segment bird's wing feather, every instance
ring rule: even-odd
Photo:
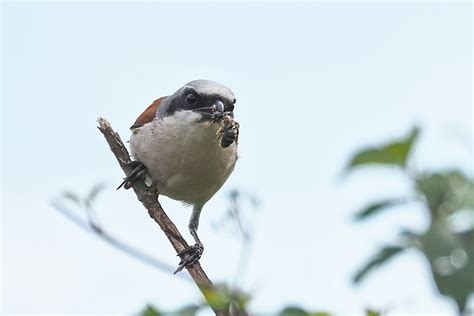
[[[161,97],[153,102],[150,106],[148,106],[142,114],[137,118],[135,122],[130,128],[130,129],[134,129],[142,126],[152,121],[156,115],[156,112],[158,108],[162,102],[166,97]]]

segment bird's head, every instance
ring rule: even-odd
[[[166,100],[166,109],[167,115],[171,115],[178,111],[192,111],[201,115],[203,120],[208,120],[221,117],[225,114],[233,116],[233,112],[236,99],[232,91],[227,87],[219,83],[207,80],[195,80],[186,84],[178,90]]]

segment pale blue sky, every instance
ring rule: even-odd
[[[2,303],[4,313],[133,313],[149,302],[169,310],[201,298],[195,286],[139,263],[78,229],[52,210],[48,202],[65,188],[84,193],[94,184],[105,179],[113,188],[123,176],[95,125],[96,117],[105,116],[124,139],[137,115],[157,97],[171,93],[189,80],[204,78],[227,84],[237,95],[236,118],[241,123],[240,162],[226,186],[206,205],[199,233],[206,246],[202,264],[213,281],[228,280],[235,270],[239,249],[237,241],[212,229],[212,223],[222,216],[226,204],[225,193],[236,186],[255,192],[263,202],[256,219],[257,233],[250,266],[242,286],[254,294],[253,311],[275,311],[289,303],[346,314],[361,313],[366,307],[387,308],[398,313],[428,313],[453,314],[453,303],[436,296],[424,259],[414,252],[400,257],[369,277],[359,288],[349,282],[354,271],[380,246],[393,240],[401,227],[424,228],[427,222],[416,206],[392,211],[365,224],[353,225],[350,215],[372,199],[407,193],[411,187],[398,172],[387,170],[358,171],[341,181],[340,172],[355,148],[405,134],[414,123],[424,129],[415,160],[416,167],[446,167],[463,165],[472,175],[472,4],[414,3],[338,3],[271,3],[261,4],[239,3],[116,3],[50,4],[6,3],[2,4],[2,194]],[[132,192],[108,190],[98,201],[101,221],[118,234],[174,265],[178,262],[166,240],[138,203]],[[162,199],[165,209],[185,235],[190,210],[173,201]]]

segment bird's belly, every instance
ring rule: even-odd
[[[130,140],[132,153],[136,159],[144,163],[153,179],[158,185],[161,194],[177,200],[192,204],[204,204],[217,192],[227,179],[234,168],[237,157],[237,149],[235,143],[227,148],[221,148],[215,134],[219,126],[215,124],[210,126],[206,123],[198,122],[189,112],[187,117],[168,117],[146,125],[133,133]]]
[[[165,180],[163,187],[160,191],[162,194],[174,199],[194,204],[199,203],[203,204],[209,200],[220,188],[224,183],[229,175],[231,166],[225,166],[218,160],[212,161],[209,160],[205,161],[196,161],[194,165],[184,164],[175,166],[173,174]],[[162,175],[157,172],[155,176],[159,177]],[[207,163],[209,168],[203,167]]]

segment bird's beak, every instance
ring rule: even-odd
[[[213,116],[214,111],[214,107],[212,106],[210,107],[203,107],[195,109],[193,111],[200,114],[204,120],[210,120]]]
[[[208,107],[204,107],[196,109],[193,111],[200,113],[204,119],[209,119],[207,120],[215,119],[219,119],[225,116],[225,106],[223,102],[219,100],[217,100],[212,106]]]

